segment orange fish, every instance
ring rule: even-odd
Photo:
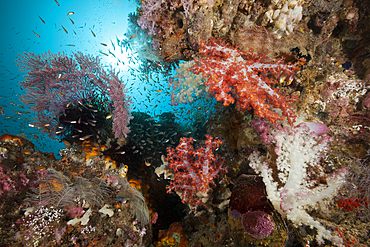
[[[39,15],[40,20],[45,24],[45,22]]]
[[[67,30],[62,26],[62,27],[66,34],[68,34]]]
[[[27,150],[22,150],[22,153],[29,155],[31,154],[31,151]]]
[[[35,139],[39,139],[40,138],[36,135],[34,135]]]
[[[157,92],[162,92],[162,90],[154,90]]]
[[[60,5],[57,0],[55,0],[56,3],[59,7]]]
[[[71,11],[67,13],[67,17],[69,15],[73,15],[74,13],[75,12]]]
[[[91,34],[92,33],[94,37],[96,37],[95,33],[91,30]]]
[[[2,115],[4,115],[4,110],[2,106],[0,106],[0,110]]]
[[[64,140],[63,142],[66,146],[70,146],[71,144],[67,141]]]
[[[135,34],[131,36],[130,39],[131,39],[133,38],[137,36]]]
[[[33,32],[36,36],[40,38],[40,35],[38,34],[34,31]]]
[[[69,18],[72,23],[73,25],[74,23],[74,21],[70,18]]]

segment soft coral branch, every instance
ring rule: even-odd
[[[213,139],[210,135],[206,135],[207,140],[206,140],[204,145],[200,146],[196,151],[192,146],[193,138],[180,138],[180,144],[174,149],[169,147],[167,150],[167,159],[169,168],[175,172],[174,179],[167,188],[168,192],[175,191],[180,194],[183,202],[187,202],[196,210],[198,206],[203,205],[202,201],[197,194],[207,194],[210,184],[215,184],[213,179],[217,177],[220,172],[227,172],[227,167],[223,166],[223,162],[218,156],[213,154],[213,150],[223,143],[222,141]]]
[[[271,106],[282,109],[282,115],[285,116],[290,124],[294,123],[296,116],[295,112],[287,102],[294,100],[282,95],[275,89],[270,86],[276,82],[271,77],[282,75],[286,77],[291,77],[298,68],[297,66],[283,63],[281,59],[272,63],[263,61],[264,55],[255,55],[251,52],[245,52],[241,51],[237,48],[232,47],[223,42],[217,42],[214,38],[207,44],[203,41],[201,45],[200,53],[204,58],[199,59],[195,58],[195,60],[198,64],[194,65],[191,70],[196,74],[203,73],[203,77],[208,77],[206,84],[210,87],[209,91],[215,94],[217,101],[223,101],[225,106],[237,102],[237,107],[241,110],[249,110],[253,107],[255,114],[274,122],[277,120],[281,121],[285,119],[277,113],[271,110]]]
[[[318,221],[313,218],[305,209],[312,207],[315,208],[318,202],[332,198],[345,183],[344,177],[347,172],[346,168],[339,169],[336,173],[328,174],[325,171],[328,167],[334,165],[329,162],[327,165],[323,160],[326,156],[330,148],[329,143],[334,139],[327,136],[319,136],[308,127],[304,122],[297,126],[289,127],[287,126],[274,133],[270,141],[275,144],[275,153],[277,157],[276,161],[268,163],[260,156],[259,152],[255,151],[249,156],[250,166],[257,173],[261,175],[266,186],[266,190],[269,199],[275,209],[284,217],[290,220],[297,226],[304,224],[316,228],[317,232],[316,238],[319,243],[323,243],[326,238],[336,244],[341,245],[342,240],[335,236]],[[325,184],[320,182],[320,178],[325,178]]]

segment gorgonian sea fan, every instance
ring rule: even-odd
[[[48,132],[50,137],[54,137],[59,124],[59,118],[65,111],[70,104],[76,105],[82,101],[100,95],[111,100],[106,103],[108,107],[114,105],[113,127],[116,138],[124,138],[127,134],[129,130],[127,126],[131,117],[129,104],[130,100],[126,95],[123,82],[118,77],[118,73],[111,69],[104,70],[99,57],[95,57],[78,52],[68,56],[64,53],[53,54],[49,51],[41,55],[37,55],[33,53],[25,53],[16,60],[17,65],[21,71],[26,71],[25,80],[21,82],[21,86],[27,93],[21,97],[23,103],[30,106],[32,111],[37,114],[33,123],[44,131]]]

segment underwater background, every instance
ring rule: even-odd
[[[132,110],[147,113],[152,116],[175,110],[171,105],[170,89],[164,75],[159,74],[153,75],[152,81],[143,83],[145,76],[151,76],[149,71],[139,72],[137,51],[133,51],[124,46],[122,40],[134,35],[134,30],[128,30],[128,17],[130,13],[134,13],[139,5],[134,1],[100,1],[96,2],[72,1],[66,1],[59,5],[51,1],[40,1],[33,3],[20,1],[16,2],[2,3],[1,11],[4,17],[12,21],[4,29],[4,37],[1,41],[1,66],[2,70],[1,89],[1,105],[4,112],[1,116],[1,133],[22,133],[28,136],[36,146],[38,150],[52,152],[57,155],[64,144],[47,137],[38,130],[30,126],[33,113],[19,101],[20,95],[24,94],[19,84],[25,73],[20,72],[15,63],[18,54],[29,52],[40,54],[50,51],[54,53],[64,52],[68,55],[78,51],[100,57],[105,68],[111,67],[120,71],[119,75],[124,81],[128,89],[128,95],[133,99]],[[174,113],[180,117],[181,113],[190,110],[185,107],[180,108]],[[186,117],[182,116],[181,121],[186,121]],[[160,90],[164,93],[155,92]]]
[[[355,0],[215,0],[48,0],[26,1],[17,0],[0,2],[3,22],[0,57],[0,246],[290,246],[370,246],[370,168],[369,164],[370,112],[370,2]]]

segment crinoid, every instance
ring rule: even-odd
[[[81,202],[86,205],[87,204],[91,205],[89,206],[94,206],[103,204],[104,200],[108,195],[110,191],[104,180],[99,178],[93,178],[91,181],[86,179],[82,177],[79,177],[74,181],[73,190],[75,200]]]
[[[72,183],[70,179],[61,173],[53,169],[48,169],[49,174],[37,181],[38,185],[36,188],[32,188],[32,193],[29,193],[26,202],[32,205],[39,206],[53,206],[57,208],[67,208],[79,206],[87,206],[89,207],[101,205],[109,193],[110,192],[104,180],[97,178],[90,180],[81,177],[77,177]]]
[[[37,181],[38,186],[31,189],[32,193],[28,194],[28,199],[27,197],[26,202],[32,205],[41,206],[54,206],[60,208],[64,207],[69,206],[74,203],[74,189],[72,184],[69,178],[65,176],[61,173],[53,169],[48,169],[49,173]]]
[[[141,224],[143,226],[149,224],[149,212],[148,208],[145,204],[145,199],[141,192],[140,192],[135,188],[131,187],[131,186],[125,177],[120,176],[116,176],[118,180],[118,182],[121,187],[120,186],[120,191],[118,192],[117,197],[122,197],[126,199],[131,205],[132,210],[135,214],[137,219]]]

